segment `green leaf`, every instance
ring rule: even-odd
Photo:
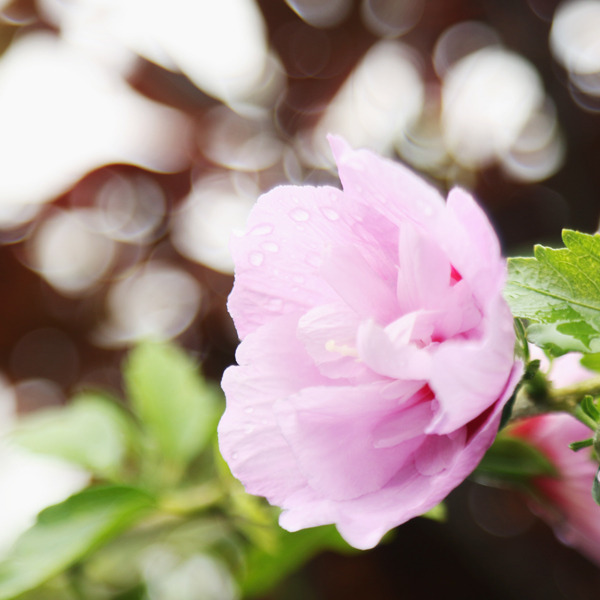
[[[539,246],[534,247],[534,258],[509,258],[509,278],[504,292],[514,317],[524,318],[534,322],[527,330],[528,339],[556,355],[570,351],[593,352],[600,351],[600,235],[591,235],[564,229],[563,238],[566,248],[556,249]]]
[[[420,516],[436,521],[441,522],[447,521],[447,506],[442,502],[437,505],[425,513]]]
[[[103,486],[88,489],[72,496],[62,503],[48,508],[40,513],[36,523],[18,539],[6,559],[0,563],[0,600],[7,600],[38,586],[48,579],[60,573],[77,562],[99,546],[123,531],[153,507],[154,501],[147,493],[135,488],[124,486]]]
[[[479,464],[474,473],[476,475],[517,482],[536,476],[556,476],[556,469],[546,456],[536,448],[521,440],[501,433],[496,439]]]
[[[286,576],[290,574],[317,553],[327,550],[354,552],[341,537],[333,525],[307,529],[292,533],[279,529],[279,533],[276,547],[269,551],[253,546],[249,547],[244,572],[240,582],[243,597],[254,597],[263,594],[271,589]]]
[[[600,353],[596,353],[594,354],[586,354],[582,357],[580,361],[583,366],[588,369],[593,371],[600,372]]]
[[[77,395],[69,405],[38,412],[21,419],[11,437],[16,443],[32,451],[54,455],[80,465],[101,477],[117,478],[129,448],[133,443],[135,433],[134,424],[126,413],[113,401],[95,392]]]
[[[599,468],[596,473],[592,486],[592,495],[596,503],[600,505],[600,468]]]
[[[131,352],[124,368],[125,384],[134,408],[149,436],[154,442],[161,455],[168,460],[184,466],[202,451],[214,434],[220,410],[221,393],[217,387],[206,382],[199,373],[197,366],[181,349],[169,344],[148,342],[140,345]]]

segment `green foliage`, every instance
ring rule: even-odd
[[[581,359],[581,364],[586,368],[593,371],[600,372],[600,353],[595,353],[591,354],[585,354]]]
[[[181,349],[166,343],[145,343],[130,352],[123,371],[127,399],[122,402],[96,391],[79,394],[66,406],[49,409],[21,418],[10,439],[32,451],[62,458],[88,470],[93,476],[93,486],[40,513],[37,522],[20,538],[0,566],[0,600],[23,596],[23,600],[143,600],[152,586],[174,584],[197,564],[218,565],[228,586],[234,586],[233,577],[244,595],[263,593],[320,550],[349,548],[332,526],[290,534],[277,526],[277,511],[262,499],[247,495],[218,453],[215,428],[223,404],[220,389],[204,380],[194,362]],[[165,558],[168,568],[150,582],[146,563],[153,555]]]
[[[274,546],[268,550],[255,545],[250,547],[245,563],[244,573],[241,580],[241,587],[244,597],[254,597],[264,593],[272,588],[291,572],[296,569],[309,558],[318,552],[324,550],[353,551],[340,536],[334,526],[323,526],[291,533],[280,529],[276,531],[277,535]]]
[[[592,495],[596,503],[600,505],[600,468],[599,468],[596,473],[592,486]]]
[[[422,515],[420,516],[436,521],[441,522],[445,522],[447,519],[447,508],[444,502],[442,502],[437,505]]]
[[[211,385],[198,376],[196,364],[181,350],[171,345],[147,342],[139,346],[131,352],[124,369],[124,377],[127,391],[134,410],[141,422],[157,454],[169,462],[172,469],[183,468],[199,453],[203,450],[213,435],[220,412],[220,392],[216,386]]]
[[[563,230],[563,240],[566,247],[559,250],[536,245],[533,258],[509,258],[509,276],[505,294],[514,316],[532,321],[526,332],[529,340],[557,356],[569,351],[578,351],[587,353],[600,351],[600,237],[569,230]]]
[[[521,440],[500,433],[477,467],[474,474],[489,479],[497,479],[518,484],[524,482],[531,477],[540,476],[556,476],[556,468],[541,451]]]
[[[11,437],[13,441],[32,451],[56,456],[80,465],[101,478],[118,479],[128,452],[139,444],[138,433],[131,417],[113,400],[103,395],[91,392],[78,395],[65,407],[49,409],[35,413],[22,419]]]
[[[153,498],[145,492],[128,486],[103,486],[93,487],[71,497],[64,502],[46,509],[39,514],[37,521],[17,542],[8,556],[0,565],[0,600],[6,600],[35,587],[79,561],[95,548],[118,534],[138,520],[154,506]]]

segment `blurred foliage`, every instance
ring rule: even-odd
[[[192,359],[178,347],[165,343],[145,342],[131,351],[124,364],[123,376],[127,393],[127,403],[95,391],[80,393],[66,406],[39,411],[20,419],[11,436],[12,441],[32,451],[56,456],[87,469],[91,475],[90,487],[39,513],[36,523],[19,538],[0,566],[0,599],[5,600],[22,595],[28,600],[65,599],[116,600],[190,598],[226,598],[255,597],[265,592],[316,553],[325,549],[344,551],[350,549],[332,526],[289,533],[277,527],[277,511],[258,498],[249,496],[231,475],[217,449],[216,426],[223,403],[218,388],[203,379]]]

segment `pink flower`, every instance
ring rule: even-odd
[[[557,477],[536,477],[531,483],[537,493],[537,500],[531,500],[532,508],[552,526],[561,541],[576,548],[589,558],[600,565],[600,507],[595,502],[591,493],[592,484],[598,465],[591,458],[591,449],[587,448],[575,452],[569,449],[568,444],[591,437],[592,431],[568,414],[554,413],[526,419],[507,429],[506,434],[526,441],[541,451],[557,469]]]
[[[446,204],[436,190],[406,168],[365,150],[353,151],[341,138],[330,138],[344,191],[329,187],[281,186],[260,197],[249,218],[246,232],[232,243],[237,275],[228,306],[242,341],[236,354],[239,365],[228,368],[222,382],[228,406],[219,426],[220,448],[231,469],[251,494],[262,495],[283,509],[279,523],[289,531],[334,522],[347,542],[358,548],[372,548],[388,530],[434,507],[473,470],[496,435],[501,411],[521,372],[513,359],[514,335],[511,315],[501,295],[506,272],[496,236],[483,212],[463,189],[451,190]]]

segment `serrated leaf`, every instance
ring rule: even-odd
[[[220,409],[220,392],[217,387],[206,382],[199,373],[197,365],[180,349],[170,344],[148,342],[140,345],[131,352],[124,368],[125,385],[134,409],[148,434],[154,441],[163,457],[184,466],[204,448],[215,431]]]
[[[126,486],[103,486],[88,489],[72,496],[62,503],[48,508],[40,513],[35,524],[19,538],[6,558],[0,564],[0,600],[8,600],[26,591],[34,588],[73,565],[103,543],[119,534],[154,506],[153,498],[141,490]]]
[[[591,235],[569,230],[563,230],[563,240],[566,247],[559,250],[536,245],[533,258],[509,258],[509,275],[504,294],[514,316],[527,319],[536,323],[529,328],[527,333],[530,340],[556,354],[572,351],[591,352],[600,351],[600,235]]]
[[[77,464],[102,477],[112,478],[117,476],[129,448],[133,443],[134,425],[126,413],[115,402],[100,394],[88,392],[76,396],[69,405],[37,412],[20,420],[16,428],[11,434],[11,439],[19,445],[35,452],[53,455]]]

